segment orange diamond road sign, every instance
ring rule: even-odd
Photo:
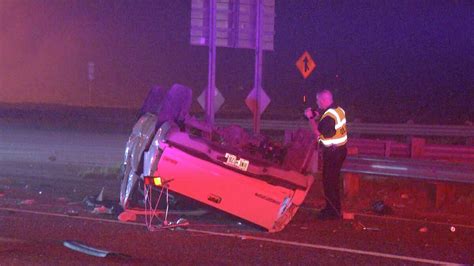
[[[301,57],[296,61],[296,66],[304,78],[305,79],[309,76],[316,67],[316,63],[313,60],[310,55],[306,50]]]

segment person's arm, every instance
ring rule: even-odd
[[[319,137],[320,133],[318,129],[318,124],[315,119],[319,119],[319,113],[315,112],[314,112],[310,107],[306,109],[304,114],[308,120],[311,128],[316,137]]]
[[[314,117],[313,119],[309,119],[309,123],[311,128],[313,132],[316,136],[317,137],[319,137],[320,133],[318,129],[318,125],[315,120]]]

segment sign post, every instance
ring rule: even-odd
[[[214,124],[214,100],[215,88],[216,56],[216,0],[210,0],[209,25],[209,53],[208,76],[208,86],[206,98],[206,119],[209,124],[212,125]]]
[[[256,109],[257,111],[253,113],[253,119],[254,133],[256,134],[260,133],[261,117],[259,110],[260,94],[263,90],[261,86],[262,82],[262,59],[263,55],[262,42],[262,24],[263,16],[262,18],[263,12],[263,4],[262,0],[257,0],[256,3],[257,4],[256,9],[256,32],[255,45],[256,49],[255,66],[254,86],[256,97]]]
[[[255,104],[260,104],[260,95],[263,91],[262,84],[262,66],[263,50],[273,50],[275,6],[275,0],[192,0],[191,17],[190,42],[193,45],[200,45],[209,46],[209,54],[208,87],[206,99],[206,116],[207,120],[210,124],[214,124],[214,113],[213,98],[215,88],[216,66],[216,46],[234,48],[245,48],[256,49],[254,89],[256,100]],[[254,131],[258,133],[260,130],[260,112],[254,113]],[[256,110],[262,110],[257,105]]]

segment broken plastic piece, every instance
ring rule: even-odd
[[[355,216],[355,214],[351,212],[343,212],[342,215],[344,220],[354,220]]]
[[[363,231],[361,230],[368,231],[380,231],[380,228],[374,227],[366,227],[364,224],[359,221],[358,220],[354,226],[357,231]]]
[[[428,228],[424,226],[420,228],[419,229],[418,231],[422,233],[424,233],[428,232]]]
[[[36,201],[33,199],[25,199],[27,200],[23,200],[19,203],[22,205],[31,205]]]
[[[97,195],[96,200],[98,202],[102,202],[103,200],[103,196],[105,187],[102,187],[102,188],[99,194]]]
[[[97,257],[101,257],[103,258],[110,254],[110,251],[98,249],[91,247],[85,245],[75,241],[64,241],[63,244],[64,246],[73,250],[76,251],[89,255]]]
[[[135,213],[128,211],[124,211],[118,215],[118,220],[124,222],[132,221],[136,221],[137,218]]]
[[[165,220],[161,226],[159,226],[159,228],[164,229],[171,229],[178,228],[185,229],[183,228],[189,226],[189,222],[185,219],[184,218],[180,218],[175,222],[170,222]]]
[[[70,216],[76,216],[80,213],[76,210],[67,210],[66,214]]]
[[[95,214],[112,214],[113,212],[113,206],[109,208],[108,208],[103,205],[99,205],[101,206],[97,206],[93,209],[92,213]]]

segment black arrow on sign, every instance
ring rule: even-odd
[[[309,61],[307,57],[305,57],[303,61],[304,61],[304,72],[310,71],[309,70],[308,61],[309,63]]]

